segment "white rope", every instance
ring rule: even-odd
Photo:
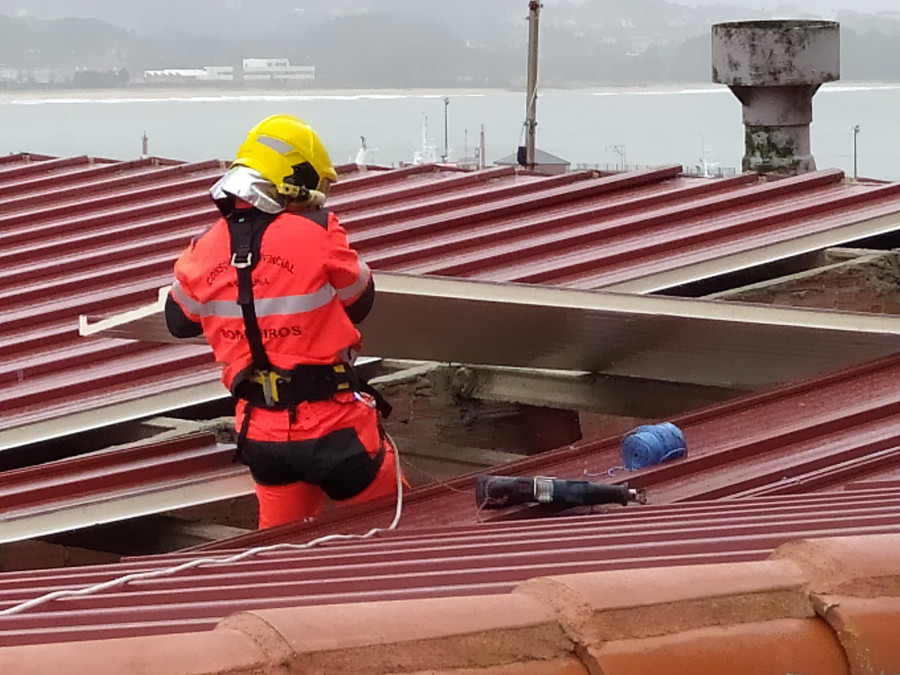
[[[397,497],[394,517],[388,528],[374,528],[362,535],[346,534],[335,534],[327,535],[303,544],[295,544],[283,543],[249,549],[238,554],[224,558],[202,558],[191,560],[173,567],[125,575],[111,580],[75,590],[65,590],[55,591],[21,603],[0,611],[0,616],[14,615],[51,601],[62,598],[84,596],[103,591],[134,581],[157,578],[176,574],[182,571],[203,565],[226,564],[236,562],[260,553],[281,550],[298,550],[307,549],[320,544],[333,541],[357,539],[366,539],[380,532],[392,530],[398,526],[402,511],[403,489],[398,447],[386,430],[385,435],[393,448],[397,483]]]

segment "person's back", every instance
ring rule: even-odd
[[[274,115],[251,129],[230,170],[210,191],[223,216],[194,241],[175,264],[175,279],[165,308],[169,330],[179,338],[204,334],[222,368],[222,381],[235,397],[239,453],[254,477],[260,507],[259,524],[262,528],[317,515],[324,493],[343,503],[355,503],[393,493],[397,479],[394,451],[382,432],[377,415],[378,395],[355,375],[352,365],[360,346],[360,335],[354,324],[364,320],[376,295],[371,273],[350,246],[335,215],[321,209],[328,187],[337,177],[323,146],[310,128],[295,118]]]

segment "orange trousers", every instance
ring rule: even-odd
[[[263,529],[316,517],[321,512],[325,496],[323,490],[318,486],[302,482],[296,482],[287,485],[271,486],[256,484],[255,489],[259,506],[258,527]],[[385,439],[385,452],[382,464],[372,483],[360,493],[350,499],[334,502],[339,506],[343,506],[363,503],[397,493],[397,475],[395,461],[395,448]],[[403,477],[401,471],[401,480],[404,485],[408,485]]]
[[[262,529],[315,517],[321,512],[326,494],[317,482],[326,476],[331,478],[342,475],[341,464],[329,467],[331,451],[342,452],[345,448],[354,447],[354,456],[375,456],[384,444],[384,455],[380,466],[366,488],[348,498],[339,498],[338,505],[358,504],[397,493],[396,449],[381,434],[376,411],[370,397],[341,392],[333,400],[299,403],[293,411],[254,408],[251,412],[247,432],[248,445],[253,444],[254,448],[245,447],[246,462],[254,475],[256,495],[259,507],[258,526]],[[343,434],[349,434],[351,442],[322,450],[321,441],[338,430]],[[239,431],[244,421],[247,406],[239,400],[235,417],[235,426]],[[315,448],[309,457],[299,454],[310,448]],[[356,473],[357,482],[369,479],[361,477]],[[401,471],[400,480],[406,484]]]

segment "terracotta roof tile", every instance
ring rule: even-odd
[[[553,611],[528,595],[504,595],[333,605],[309,608],[300,613],[294,610],[264,610],[252,613],[283,640],[292,653],[287,662],[296,671],[327,672],[331,675],[355,675],[363,671],[389,673],[423,670],[437,666],[443,669],[482,668],[530,660],[552,660],[564,658],[572,653],[573,645],[560,626]],[[219,626],[231,627],[230,618]]]
[[[835,632],[848,659],[852,675],[863,675],[871,673],[894,673],[900,670],[900,597],[865,599],[836,595],[820,597],[820,613]]]
[[[518,585],[515,592],[536,595],[557,608],[564,621],[592,644],[628,638],[644,638],[701,627],[788,618],[809,618],[815,614],[805,589],[805,578],[798,567],[788,560],[782,560],[681,567],[652,567],[630,570],[627,575],[578,574],[533,579]]]
[[[390,602],[335,604],[315,607],[262,610],[231,615],[210,632],[0,648],[0,671],[35,675],[55,675],[64,660],[71,675],[104,675],[126,671],[157,675],[196,675],[268,673],[454,673],[460,675],[579,675],[583,673],[669,675],[722,672],[839,675],[894,671],[900,661],[895,629],[900,621],[900,586],[894,584],[872,597],[816,595],[817,576],[806,577],[803,564],[809,546],[832,551],[834,570],[839,576],[875,580],[898,573],[900,559],[888,559],[898,543],[897,534],[788,544],[767,562],[600,572],[522,584],[514,593],[495,596],[476,595]],[[548,603],[548,584],[563,590]],[[871,594],[878,585],[859,583],[857,587]],[[623,622],[609,610],[633,613]]]
[[[900,595],[900,536],[876,537],[853,536],[795,541],[785,544],[774,552],[773,558],[788,559],[802,567],[812,590],[820,594],[847,594],[859,597],[872,597],[882,595]]]
[[[696,675],[700,673],[739,673],[743,675],[770,675],[774,673],[814,673],[818,675],[847,675],[846,658],[833,633],[820,620],[783,619],[765,622],[702,628],[648,639],[616,641],[588,649],[584,660],[593,671],[609,675]]]

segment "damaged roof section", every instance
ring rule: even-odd
[[[651,504],[704,500],[796,495],[841,489],[850,484],[897,479],[900,453],[900,391],[895,384],[900,376],[900,356],[895,355],[849,369],[740,398],[669,418],[682,431],[689,456],[635,471],[624,471],[619,436],[591,439],[502,465],[494,470],[498,475],[543,476],[617,484],[644,489]],[[475,524],[479,520],[504,520],[547,515],[546,510],[530,506],[516,507],[499,512],[475,512],[475,482],[482,471],[412,491],[404,496],[403,526],[413,528]],[[314,524],[295,523],[205,545],[207,550],[263,545],[280,542],[303,542],[336,532],[364,532],[390,523],[394,506],[391,500],[324,515]]]
[[[480,522],[507,521],[561,513],[532,506],[479,512],[474,498],[477,475],[542,476],[622,485],[643,489],[652,504],[796,495],[826,491],[891,487],[900,475],[900,436],[898,432],[900,357],[892,356],[845,370],[668,418],[682,430],[688,450],[688,457],[634,471],[623,470],[620,435],[594,438],[529,457],[507,454],[492,468],[478,467],[471,473],[404,493],[402,530],[440,526],[473,526]],[[233,445],[217,443],[208,433],[164,441],[150,441],[8,473],[0,498],[9,501],[11,511],[2,516],[8,541],[129,518],[252,493],[252,485],[243,466],[232,462]],[[339,533],[360,533],[388,526],[395,514],[394,499],[327,512],[313,524],[296,523],[228,538],[200,546],[201,550],[226,550],[279,543],[303,543],[320,536]],[[400,445],[400,457],[409,462],[421,451],[414,438]]]

